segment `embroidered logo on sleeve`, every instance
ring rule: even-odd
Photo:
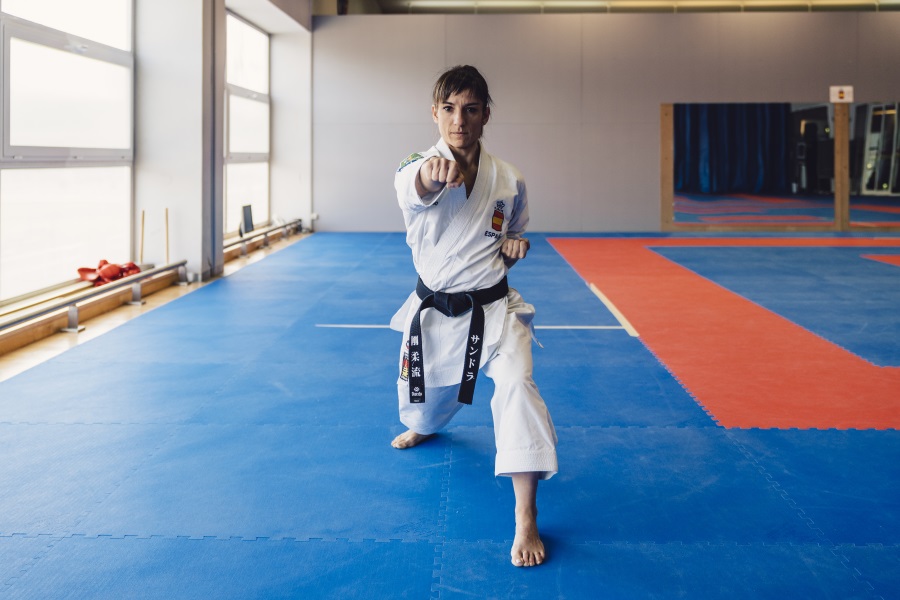
[[[411,154],[405,159],[401,163],[399,169],[398,167],[398,172],[410,164],[416,161],[420,160],[424,158],[424,156],[418,153]]]

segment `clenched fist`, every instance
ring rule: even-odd
[[[441,157],[434,157],[426,160],[420,169],[417,183],[420,183],[424,191],[428,193],[433,193],[438,191],[445,186],[452,188],[457,188],[464,184],[464,177],[457,162]]]
[[[501,248],[501,254],[510,259],[517,260],[525,257],[530,247],[530,242],[526,239],[514,239],[508,238],[503,241]]]

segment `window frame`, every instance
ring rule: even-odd
[[[271,207],[271,167],[272,125],[271,80],[271,41],[272,35],[229,9],[226,15],[236,19],[245,25],[262,33],[267,37],[269,45],[268,62],[267,66],[269,70],[269,92],[265,93],[251,90],[227,81],[227,74],[224,87],[225,103],[223,131],[224,131],[223,149],[225,170],[229,164],[262,163],[267,164],[268,191],[266,202],[268,209],[268,215],[266,219],[258,222],[254,218],[254,226],[257,228],[271,224],[272,220]],[[268,151],[264,153],[230,152],[230,103],[232,95],[242,98],[266,104],[268,109]],[[236,230],[222,232],[226,243],[239,236],[240,232]],[[223,176],[224,200],[227,204],[227,178]],[[227,43],[226,39],[226,61],[227,59]],[[227,212],[227,206],[222,208]]]
[[[2,42],[0,49],[0,75],[2,83],[2,95],[0,101],[2,111],[0,167],[59,166],[91,165],[96,166],[131,165],[134,158],[134,127],[135,115],[134,104],[135,84],[134,51],[126,51],[27,21],[2,12],[0,16],[0,35]],[[129,113],[129,148],[91,148],[11,145],[10,140],[10,42],[12,38],[108,63],[126,67],[129,72],[130,88]]]
[[[31,169],[125,167],[130,169],[129,196],[125,199],[129,215],[128,232],[128,244],[133,255],[134,247],[135,108],[136,83],[134,33],[135,0],[129,0],[128,7],[130,18],[130,48],[126,50],[108,45],[3,12],[2,0],[0,0],[0,178],[7,171]],[[125,67],[129,72],[129,147],[125,148],[91,148],[11,145],[10,140],[10,43],[11,38]],[[12,305],[29,298],[37,298],[64,288],[79,280],[76,278],[0,300],[0,307]],[[37,224],[22,224],[26,227],[35,227]]]
[[[268,95],[246,89],[226,82],[225,89],[225,112],[226,116],[225,123],[225,163],[251,162],[268,162],[271,154],[271,102]],[[230,152],[230,143],[231,99],[232,95],[245,99],[265,104],[268,110],[268,124],[269,130],[268,143],[269,151],[264,153]]]
[[[134,36],[135,0],[121,0],[126,10],[126,20],[129,24],[128,40],[127,47],[121,48],[117,46],[110,46],[116,49],[130,53],[134,53]],[[56,30],[55,26],[39,21],[32,21],[26,16],[19,15],[9,11],[8,8],[10,0],[0,0],[0,9],[6,17],[13,19],[17,19],[18,21],[35,25],[43,29]],[[69,35],[76,37],[86,37],[78,33],[69,32]],[[83,5],[78,11],[82,12],[86,9]],[[94,40],[94,42],[104,44],[101,40]],[[87,37],[89,40],[94,38]]]

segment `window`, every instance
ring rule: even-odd
[[[226,19],[226,83],[225,206],[225,236],[237,234],[241,226],[242,207],[249,204],[252,208],[254,225],[269,223],[269,194],[270,101],[269,96],[269,36],[231,13]]]
[[[0,7],[4,13],[41,25],[122,50],[130,51],[132,34],[132,0],[2,0]]]
[[[268,162],[255,162],[245,163],[235,162],[226,165],[225,174],[225,187],[227,195],[235,201],[226,204],[226,231],[235,232],[240,227],[242,218],[242,206],[251,205],[254,224],[258,225],[261,219],[268,220],[269,174]]]
[[[0,285],[4,298],[15,297],[77,278],[77,267],[95,267],[101,258],[108,257],[114,263],[129,259],[131,245],[130,220],[131,167],[127,166],[72,168],[6,169],[0,173]]]
[[[245,155],[267,155],[269,148],[269,104],[231,93],[228,99],[228,109],[229,152],[232,156]]]
[[[111,63],[12,37],[9,41],[10,72],[9,77],[9,147],[104,148],[127,150],[131,143],[131,72],[127,66]]]
[[[0,0],[0,23],[2,27],[0,108],[2,115],[0,162],[0,303],[77,278],[77,267],[94,266],[102,259],[121,263],[131,259],[132,239],[133,95],[132,0]]]

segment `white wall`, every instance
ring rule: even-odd
[[[135,245],[140,246],[142,212],[146,215],[144,234],[144,262],[161,265],[166,263],[166,243],[165,214],[168,209],[168,252],[170,261],[188,259],[188,269],[192,276],[206,278],[222,270],[222,216],[221,161],[214,158],[222,156],[221,118],[219,114],[223,94],[224,66],[222,48],[216,46],[216,39],[224,39],[224,0],[139,0],[136,4],[135,22],[136,86],[135,113]],[[134,255],[140,259],[138,246]]]
[[[308,30],[277,34],[271,37],[271,121],[270,186],[271,214],[273,219],[291,220],[299,217],[305,226],[310,225],[312,208],[312,183],[311,160],[312,147],[311,84],[311,59],[312,37]]]
[[[270,34],[270,99],[271,103],[270,162],[270,214],[273,219],[291,220],[299,218],[308,226],[312,209],[311,141],[312,137],[311,114],[311,73],[312,35],[308,27],[311,18],[309,0],[225,0],[227,8]]]
[[[225,5],[271,33],[271,172],[270,193],[272,214],[287,220],[301,217],[308,225],[311,208],[311,62],[312,34],[295,19],[308,13],[308,4],[300,0],[278,0],[279,6],[266,0],[183,0],[135,0],[136,97],[135,102],[135,259],[140,257],[142,211],[146,216],[143,261],[160,265],[166,262],[165,210],[169,212],[169,257],[172,262],[186,259],[192,277],[206,279],[223,271],[223,139],[225,56]]]
[[[411,152],[429,147],[439,137],[430,117],[430,88],[435,78],[449,65],[474,63],[487,77],[496,105],[484,137],[487,148],[521,168],[529,185],[533,231],[656,231],[660,229],[659,106],[665,102],[827,102],[829,84],[853,84],[857,101],[900,100],[900,51],[900,13],[835,13],[728,13],[545,15],[385,15],[318,17],[313,20],[313,194],[318,230],[353,231],[394,231],[403,229],[392,186],[392,175],[400,161]]]

